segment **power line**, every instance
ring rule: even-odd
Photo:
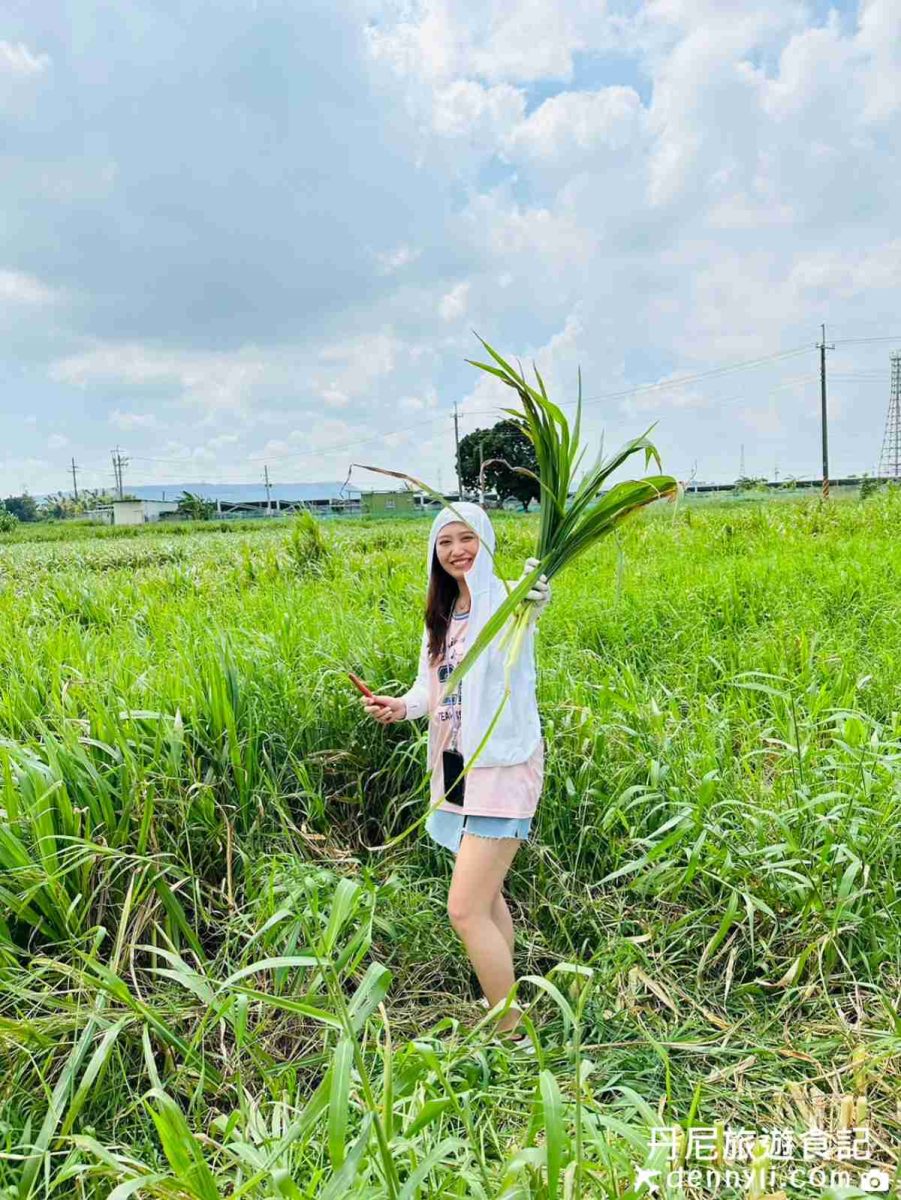
[[[807,345],[754,359],[727,364],[689,375],[603,394],[583,399],[583,405],[597,403],[607,400],[624,398],[649,392],[673,390],[706,379],[787,359],[808,352],[812,347]],[[366,438],[319,448],[311,451],[261,457],[249,456],[241,461],[251,463],[267,463],[282,461],[294,461],[321,456],[325,454],[337,453],[402,433],[415,431],[447,420],[447,413],[410,426],[371,435]],[[145,456],[134,456],[136,461],[159,462],[191,464],[195,461],[192,457],[179,459]],[[495,409],[462,411],[459,416],[498,415]],[[561,401],[558,407],[572,407],[577,401]]]
[[[891,341],[896,342],[901,342],[901,334],[893,336],[872,337],[864,338],[838,339],[834,344],[839,345],[859,344],[874,343]]]
[[[809,352],[812,346],[804,345],[752,359],[739,361],[678,377],[601,394],[583,399],[583,406],[658,392],[667,392],[732,373],[786,360]],[[445,422],[449,414],[444,413],[399,429],[373,434],[347,442],[336,443],[308,451],[301,451],[279,455],[249,456],[240,461],[250,463],[297,462],[330,454],[336,454],[403,433],[413,432]],[[208,468],[199,464],[193,455],[181,458],[141,455],[123,458],[117,446],[116,454],[121,461],[114,460],[114,473],[118,490],[123,491],[122,467],[132,461],[194,467],[204,473],[208,473]],[[459,411],[456,400],[454,406],[455,423],[460,417],[497,416],[497,409]],[[833,344],[844,345],[899,340],[900,338],[879,337],[874,338],[842,339]],[[849,382],[878,382],[877,378],[855,377],[853,372],[836,373],[834,378]],[[563,401],[558,405],[563,408],[575,406],[576,401]]]
[[[826,346],[825,324],[821,324],[822,340],[819,344],[820,356],[821,410],[822,473],[822,494],[824,499],[829,499],[828,435],[827,430],[827,392],[826,369],[826,350],[835,348],[834,344]]]

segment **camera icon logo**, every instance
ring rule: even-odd
[[[890,1183],[889,1175],[886,1171],[879,1169],[871,1169],[862,1173],[859,1181],[859,1185],[862,1190],[875,1193],[888,1191]]]

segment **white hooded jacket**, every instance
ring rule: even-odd
[[[511,672],[511,693],[492,733],[473,767],[511,765],[528,761],[542,736],[537,703],[533,621],[530,625],[517,661]],[[501,630],[460,682],[461,712],[459,747],[465,764],[471,761],[503,699],[505,650],[498,650]],[[478,535],[481,545],[465,578],[472,596],[466,639],[467,652],[490,617],[507,597],[507,590],[494,569],[495,534],[487,514],[476,503],[460,502],[454,507]],[[428,649],[428,628],[423,629],[417,678],[412,687],[399,698],[405,701],[407,719],[415,719],[429,712],[430,699]],[[450,508],[444,508],[435,517],[430,532],[426,561],[426,577],[429,581],[437,537],[443,526],[461,519]]]

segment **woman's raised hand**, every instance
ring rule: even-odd
[[[550,585],[545,575],[541,574],[526,594],[525,600],[532,602],[535,608],[536,616],[541,612],[550,600]],[[520,579],[532,572],[541,560],[531,557],[526,560]]]
[[[403,700],[383,695],[375,695],[371,698],[360,695],[360,701],[366,712],[375,720],[384,724],[392,723],[404,719],[406,715],[406,704]]]

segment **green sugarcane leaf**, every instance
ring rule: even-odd
[[[350,1090],[350,1076],[353,1059],[353,1046],[348,1038],[344,1036],[338,1044],[333,1054],[330,1069],[328,1132],[328,1149],[333,1171],[337,1171],[342,1166],[345,1156],[345,1146],[349,1112]]]
[[[344,875],[339,881],[334,892],[327,926],[321,941],[321,953],[328,956],[333,950],[339,935],[355,909],[361,894],[360,883]]]
[[[127,1200],[140,1190],[145,1189],[150,1195],[150,1190],[155,1184],[167,1181],[171,1181],[171,1177],[160,1173],[149,1173],[136,1176],[119,1184],[109,1193],[107,1200]]]
[[[263,959],[248,965],[231,975],[217,987],[216,992],[221,992],[230,988],[237,982],[253,974],[263,971],[295,967],[299,968],[316,967],[321,964],[315,956],[305,955],[303,956],[282,956]]]
[[[308,1003],[288,997],[283,997],[250,988],[238,988],[238,992],[252,999],[258,1000],[268,1006],[307,1017],[318,1022],[340,1030],[344,1028],[341,1019],[333,1014]]]
[[[563,1101],[556,1078],[549,1069],[543,1069],[540,1075],[539,1084],[545,1130],[547,1179],[549,1200],[555,1200],[559,1193],[560,1174],[565,1157],[566,1143],[563,1118]]]
[[[131,1015],[126,1015],[106,1029],[100,1042],[82,1076],[77,1089],[69,1105],[65,1118],[60,1127],[59,1136],[63,1137],[69,1133],[93,1086],[103,1070],[119,1034],[132,1019]]]
[[[401,1191],[398,1196],[398,1200],[414,1200],[419,1194],[419,1189],[426,1178],[436,1165],[446,1159],[453,1150],[464,1149],[466,1144],[460,1137],[450,1137],[437,1144],[425,1155],[408,1177]]]
[[[452,1097],[444,1096],[427,1100],[420,1111],[412,1122],[404,1131],[405,1137],[412,1138],[417,1133],[441,1117],[452,1104]]]
[[[538,565],[519,582],[489,618],[460,662],[445,681],[439,695],[438,704],[456,688],[457,684],[468,672],[517,608],[536,580],[545,569],[540,561]]]
[[[44,1163],[59,1123],[62,1118],[67,1097],[70,1093],[81,1064],[86,1055],[98,1025],[97,1015],[93,1014],[89,1019],[78,1041],[72,1049],[54,1087],[44,1119],[21,1174],[18,1189],[19,1200],[26,1200],[31,1194],[39,1171]]]
[[[342,1165],[319,1194],[318,1200],[341,1200],[351,1193],[351,1186],[355,1179],[369,1141],[373,1122],[373,1113],[366,1113],[361,1124],[361,1131]]]
[[[498,364],[502,368],[521,385],[525,385],[521,375],[514,371],[512,367],[476,332],[475,335],[490,355]]]
[[[200,1200],[221,1200],[221,1196],[210,1168],[205,1159],[202,1148],[186,1121],[181,1109],[166,1092],[152,1089],[150,1093],[157,1101],[157,1107],[149,1106],[151,1116],[156,1126],[162,1147],[174,1176],[184,1189]]]
[[[473,360],[465,359],[466,362],[474,366],[499,378],[509,386],[514,387],[518,386],[514,382],[509,379],[506,373],[495,367]]]
[[[370,1015],[386,997],[392,981],[392,973],[380,963],[371,963],[367,970],[348,1007],[348,1011],[353,1029],[358,1032]]]

